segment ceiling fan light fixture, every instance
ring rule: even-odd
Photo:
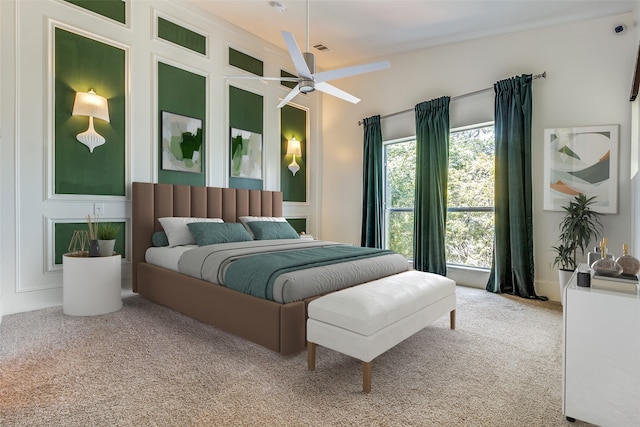
[[[314,81],[312,80],[304,79],[299,82],[299,88],[300,92],[305,93],[309,93],[314,91],[315,89]]]

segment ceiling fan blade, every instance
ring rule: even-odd
[[[282,35],[288,50],[297,72],[299,76],[306,77],[310,79],[312,74],[302,54],[292,33],[284,31],[282,31]]]
[[[282,101],[278,104],[277,108],[281,108],[284,106],[296,96],[300,93],[299,85],[296,85]]]
[[[278,77],[244,76],[222,76],[223,78],[228,79],[251,79],[258,80],[279,81],[298,82],[301,80],[298,78],[282,77]]]
[[[313,80],[317,83],[351,76],[385,69],[390,67],[389,61],[382,61],[380,62],[372,63],[326,71],[317,73],[313,75]]]
[[[342,99],[351,103],[356,104],[361,101],[360,99],[340,89],[325,82],[317,82],[315,85],[315,89],[320,91]]]

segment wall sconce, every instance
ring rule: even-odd
[[[108,101],[103,97],[98,95],[91,89],[88,93],[78,92],[76,94],[72,115],[89,116],[89,126],[87,130],[77,135],[77,140],[88,147],[92,154],[94,148],[105,143],[105,138],[100,135],[95,131],[93,121],[94,117],[109,122]]]
[[[293,155],[293,159],[291,164],[289,164],[288,168],[292,173],[294,177],[300,169],[299,165],[296,162],[296,155],[301,157],[301,148],[300,141],[296,140],[294,136],[291,139],[287,140],[287,149],[286,154],[289,155],[289,154]]]

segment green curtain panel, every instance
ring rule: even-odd
[[[364,120],[363,187],[363,202],[362,217],[361,246],[365,247],[382,248],[383,242],[382,235],[383,213],[383,163],[382,159],[383,153],[383,142],[379,115],[375,115]]]
[[[449,114],[450,97],[442,97],[433,100],[420,103],[415,106],[416,128],[416,178],[415,201],[414,230],[414,266],[416,270],[446,275],[446,257],[445,244],[449,152],[449,135],[450,131]]]
[[[491,273],[486,289],[491,292],[506,293],[526,298],[537,298],[534,287],[533,237],[532,218],[531,137],[532,104],[531,75],[523,75],[497,82],[494,86],[495,96],[495,222],[494,253]]]

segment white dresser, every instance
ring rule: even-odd
[[[563,412],[567,419],[576,419],[603,426],[640,426],[640,298],[636,295],[597,290],[577,286],[577,273],[574,274],[565,289],[564,302]]]

